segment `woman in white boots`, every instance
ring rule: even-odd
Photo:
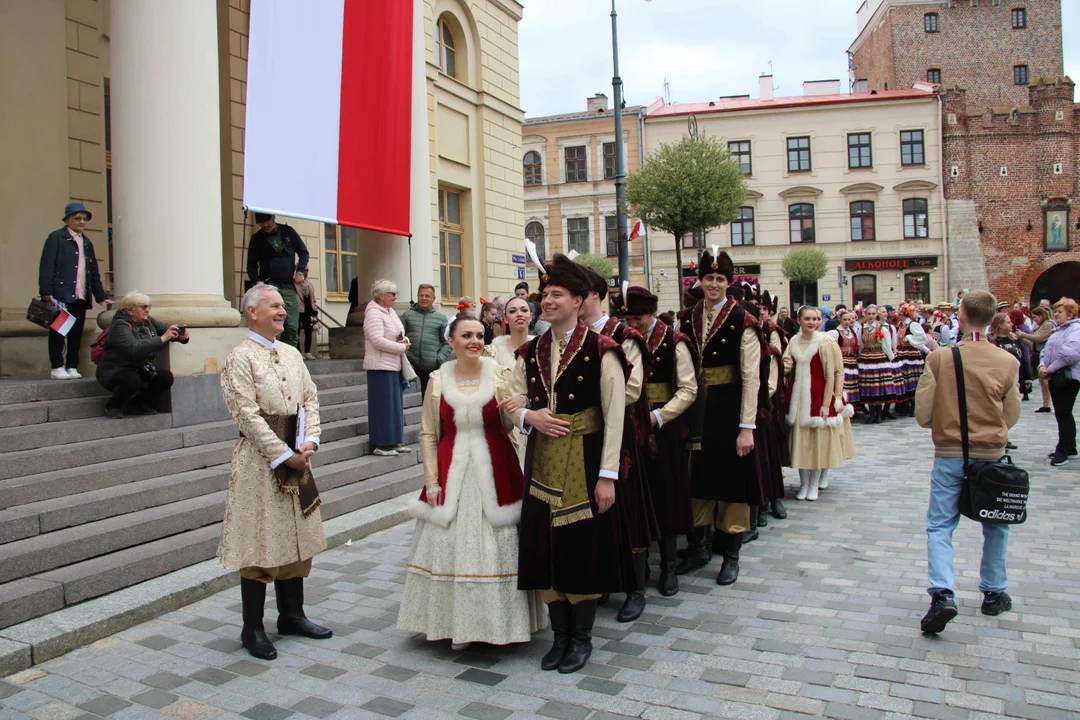
[[[828,470],[839,466],[856,454],[849,418],[855,413],[852,405],[846,402],[844,394],[844,369],[842,353],[838,344],[832,338],[819,331],[823,317],[816,307],[805,305],[798,312],[799,333],[792,337],[783,358],[784,371],[788,386],[788,404],[786,420],[791,427],[790,440],[792,465],[800,473],[800,488],[796,495],[797,500],[817,500],[819,490],[828,487],[824,477]]]
[[[546,610],[537,593],[518,590],[518,532],[524,483],[514,447],[508,435],[514,421],[509,412],[500,410],[498,402],[509,395],[509,371],[484,354],[484,327],[478,319],[460,316],[451,323],[449,342],[457,358],[431,373],[422,411],[420,442],[426,486],[418,499],[411,502],[407,510],[417,521],[407,569],[406,581],[397,624],[399,629],[426,634],[427,640],[450,639],[455,649],[463,649],[470,641],[499,645],[529,641],[532,633],[548,625]]]

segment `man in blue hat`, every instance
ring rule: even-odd
[[[261,229],[252,235],[248,251],[247,272],[253,285],[264,283],[275,286],[285,303],[286,315],[284,329],[277,339],[290,346],[299,348],[299,300],[295,289],[296,284],[305,282],[303,274],[308,265],[309,251],[297,232],[290,226],[277,223],[273,214],[256,213],[255,218]]]
[[[43,301],[61,303],[74,319],[74,323],[65,336],[53,330],[49,330],[49,352],[52,379],[77,379],[81,376],[77,369],[79,362],[79,354],[86,313],[92,306],[93,300],[110,305],[102,284],[93,245],[85,233],[85,228],[92,215],[81,202],[72,202],[66,206],[63,220],[65,226],[48,234],[43,248],[39,268],[39,293]]]

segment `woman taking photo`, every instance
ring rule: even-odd
[[[784,373],[788,384],[788,404],[786,420],[790,428],[791,466],[799,470],[800,486],[795,499],[813,501],[817,499],[821,481],[828,469],[838,467],[856,454],[849,418],[855,413],[853,407],[844,400],[844,368],[841,350],[834,340],[819,331],[822,323],[821,311],[812,306],[802,306],[797,313],[801,332],[791,339],[783,358]]]
[[[397,295],[396,285],[387,279],[375,280],[372,286],[372,299],[365,308],[364,323],[365,348],[363,366],[367,374],[370,442],[376,455],[396,456],[401,452],[411,452],[410,448],[404,447],[403,388],[402,372],[404,368],[405,353],[410,344],[398,315],[393,308]]]
[[[484,328],[477,319],[460,318],[451,323],[450,343],[457,358],[431,373],[422,413],[420,441],[426,484],[418,499],[409,504],[409,514],[417,519],[398,618],[398,629],[425,634],[428,640],[450,639],[456,651],[475,641],[500,645],[530,641],[531,633],[546,626],[546,612],[538,593],[517,590],[518,536],[524,481],[508,432],[514,425],[513,413],[501,412],[498,403],[510,395],[508,370],[484,355]]]
[[[1030,345],[1031,363],[1036,375],[1040,355],[1046,342],[1054,331],[1054,324],[1050,317],[1050,311],[1040,305],[1031,310],[1032,322],[1035,326],[1032,332],[1018,332],[1018,337]],[[1039,377],[1042,402],[1041,407],[1034,412],[1038,413],[1051,413],[1051,394],[1048,379]]]
[[[1080,322],[1077,318],[1078,306],[1076,300],[1064,298],[1053,305],[1053,316],[1057,326],[1045,344],[1040,358],[1039,377],[1048,381],[1053,402],[1053,408],[1058,426],[1058,441],[1055,451],[1050,454],[1050,464],[1054,466],[1064,465],[1077,456],[1076,425],[1073,413],[1073,406],[1080,388]]]

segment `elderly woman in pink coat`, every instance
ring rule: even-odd
[[[372,284],[372,298],[365,309],[364,322],[365,347],[363,366],[367,374],[370,441],[376,455],[393,456],[412,450],[403,445],[404,428],[403,421],[403,390],[402,371],[404,367],[405,355],[410,343],[404,332],[404,328],[393,306],[397,296],[396,284],[381,278]]]

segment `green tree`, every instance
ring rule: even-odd
[[[590,268],[595,271],[606,281],[610,281],[615,274],[615,266],[612,260],[606,257],[593,254],[583,253],[574,257],[574,262]]]
[[[685,136],[678,142],[662,144],[659,150],[648,157],[639,171],[627,176],[626,199],[632,211],[646,225],[674,235],[679,279],[679,305],[683,307],[682,268],[682,236],[695,230],[701,232],[730,223],[743,203],[746,191],[745,178],[739,163],[732,159],[726,148],[715,137]]]
[[[790,282],[802,285],[802,304],[806,304],[806,285],[817,282],[825,276],[828,268],[828,257],[824,251],[814,248],[801,248],[791,250],[783,257],[781,265],[781,272]]]

